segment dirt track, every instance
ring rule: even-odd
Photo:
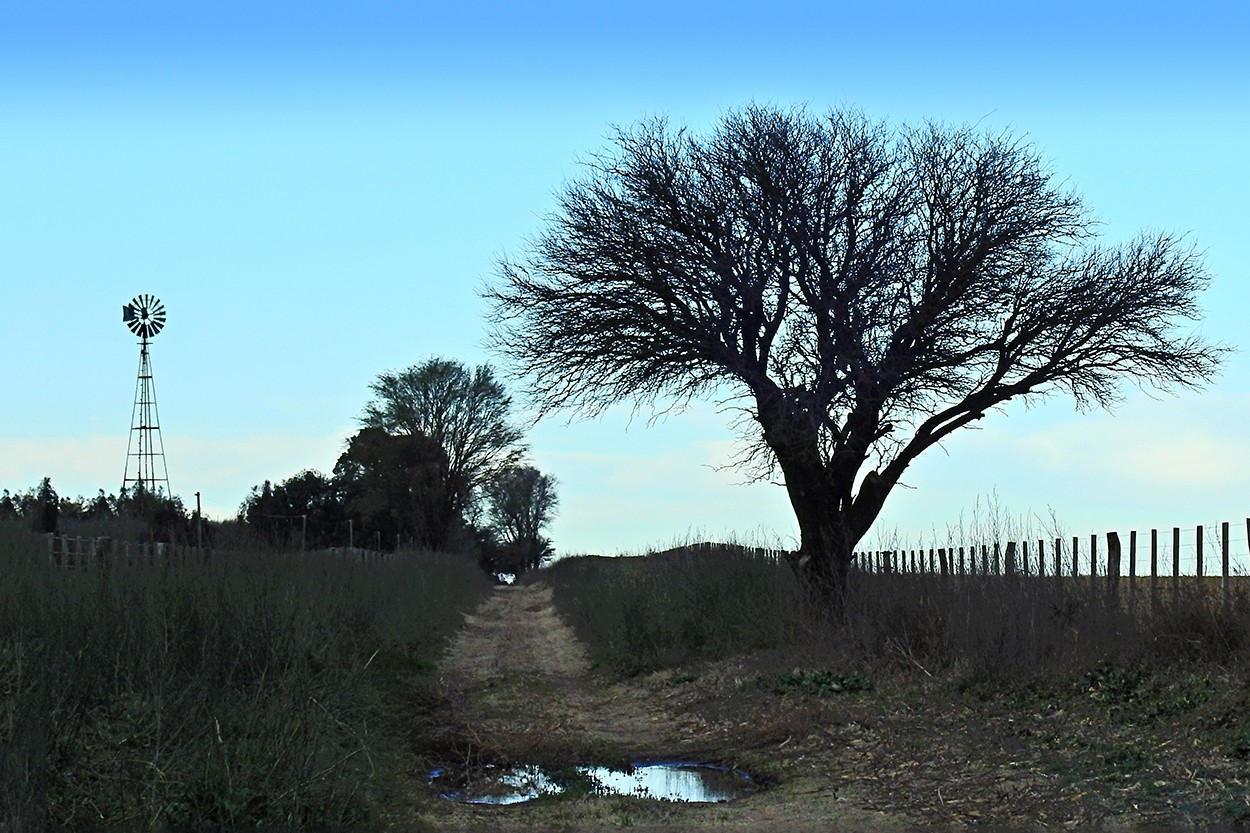
[[[759,775],[767,789],[725,804],[682,804],[621,797],[562,797],[509,806],[462,805],[439,799],[421,782],[416,819],[402,830],[588,831],[630,827],[637,830],[674,831],[711,827],[732,830],[900,831],[917,829],[1064,830],[1163,830],[1194,826],[1225,830],[1250,804],[1245,767],[1193,735],[1242,696],[1230,680],[1203,683],[1229,694],[1186,717],[1135,726],[1106,723],[1084,691],[1071,692],[1061,704],[1012,704],[1010,697],[978,698],[912,671],[864,693],[832,696],[781,695],[754,682],[801,661],[790,653],[749,656],[616,682],[589,669],[586,651],[553,609],[551,589],[539,585],[498,588],[470,618],[448,651],[443,667],[439,725],[423,735],[426,748],[441,731],[449,757],[552,767],[680,758],[738,766]]]
[[[691,700],[695,693],[661,675],[614,684],[590,672],[585,651],[553,608],[550,588],[540,584],[499,588],[472,617],[450,648],[443,668],[448,695],[484,757],[550,765],[581,763],[612,765],[629,761],[678,757],[751,767],[757,757],[748,754],[740,758],[726,736],[727,727],[750,737],[749,725],[730,727],[700,715]],[[705,826],[744,830],[894,831],[914,828],[915,822],[852,806],[819,780],[799,777],[727,804],[683,804],[618,797],[593,797],[494,807],[446,804],[431,821],[444,830],[596,830],[626,826],[641,830],[676,831]]]

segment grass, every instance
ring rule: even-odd
[[[661,554],[630,558],[577,557],[562,560],[535,576],[552,584],[560,613],[590,649],[593,665],[624,677],[679,665],[694,659],[714,658],[786,642],[802,624],[792,603],[797,589],[790,569],[765,552],[743,547],[723,547],[713,550],[679,547]]]
[[[834,621],[816,624],[803,620],[798,587],[786,561],[761,551],[736,546],[708,547],[678,548],[642,558],[568,558],[543,571],[542,577],[553,585],[559,611],[586,642],[598,666],[622,677],[766,648],[817,658],[824,664],[812,673],[889,672],[905,671],[966,681],[1027,679],[1038,675],[1076,674],[1107,667],[1164,668],[1206,663],[1231,669],[1250,661],[1250,597],[1239,588],[1227,606],[1195,584],[1182,585],[1176,598],[1162,593],[1154,606],[1145,598],[1133,613],[1109,603],[1101,585],[1093,588],[1088,581],[985,575],[943,577],[930,574],[881,574],[852,571],[846,610]]]
[[[0,528],[0,762],[0,832],[57,829],[198,829],[348,827],[376,824],[414,751],[405,747],[400,691],[404,677],[429,670],[460,616],[488,588],[484,577],[469,560],[414,552],[388,565],[362,566],[338,557],[223,552],[204,565],[78,571],[49,568],[44,541],[17,528]]]
[[[1250,799],[1243,776],[1250,751],[1250,597],[1237,583],[1227,604],[1201,582],[1191,580],[1152,599],[1143,593],[1134,611],[1109,599],[1103,582],[1021,576],[852,573],[846,608],[830,621],[803,622],[799,593],[786,562],[740,548],[697,548],[642,557],[567,559],[542,572],[555,589],[555,603],[606,671],[620,676],[667,669],[665,680],[738,680],[735,691],[698,693],[737,721],[751,720],[753,739],[771,750],[827,734],[853,741],[878,729],[898,745],[897,731],[917,740],[915,750],[895,750],[895,763],[939,752],[952,769],[945,796],[971,813],[986,796],[973,769],[961,769],[970,756],[990,767],[1015,767],[1024,773],[997,805],[1002,813],[1029,800],[1062,818],[1129,815],[1215,825],[1250,821]],[[901,786],[880,797],[893,803],[910,794]],[[923,815],[952,810],[915,800]],[[690,622],[690,606],[698,604],[702,621]],[[813,755],[824,754],[818,742],[802,748]],[[740,714],[724,703],[746,702]],[[703,662],[732,656],[723,666]],[[866,769],[860,785],[875,783]]]

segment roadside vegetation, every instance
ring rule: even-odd
[[[912,671],[931,677],[940,672],[957,679],[1013,680],[1031,676],[1079,672],[1105,664],[1164,668],[1198,663],[1236,669],[1250,661],[1250,599],[1241,583],[1227,607],[1198,580],[1189,579],[1174,602],[1170,592],[1161,594],[1152,610],[1147,597],[1136,615],[1107,604],[1101,585],[1092,588],[1089,580],[987,575],[879,574],[853,571],[843,611],[816,621],[806,616],[801,590],[787,562],[777,554],[749,547],[696,545],[638,558],[577,557],[564,559],[532,577],[552,583],[560,611],[587,644],[599,667],[627,676],[770,647],[818,655],[832,665],[889,672]]]
[[[404,696],[411,680],[429,672],[449,636],[490,585],[472,558],[400,551],[387,563],[362,564],[336,555],[218,550],[207,563],[176,568],[140,567],[79,571],[50,568],[45,538],[17,525],[0,523],[0,767],[0,830],[89,829],[225,829],[262,826],[281,829],[375,825],[412,764],[405,728],[413,698]]]
[[[857,789],[868,806],[965,823],[1097,819],[1123,815],[1172,823],[1237,825],[1250,823],[1250,786],[1243,775],[1250,751],[1250,604],[1242,582],[1227,605],[1198,579],[1183,580],[1178,597],[1162,592],[1154,606],[1144,593],[1135,613],[1109,605],[1101,583],[1029,577],[851,573],[847,603],[841,614],[819,623],[804,618],[802,592],[784,558],[749,548],[700,545],[639,558],[567,558],[528,578],[551,583],[557,608],[587,645],[594,664],[604,673],[644,686],[689,687],[705,712],[752,729],[732,745],[781,780],[803,778],[815,759]]]
[[[621,677],[677,666],[696,659],[717,659],[755,649],[787,644],[801,632],[802,620],[792,603],[797,596],[797,583],[790,568],[763,551],[734,546],[709,550],[685,546],[644,557],[578,557],[564,559],[532,576],[554,586],[557,608],[590,650],[593,666]]]

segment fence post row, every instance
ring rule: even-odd
[[[984,544],[977,546],[935,547],[907,550],[879,550],[854,555],[866,571],[886,573],[926,573],[943,576],[1034,576],[1028,541]],[[49,561],[59,566],[88,566],[85,562],[105,561],[106,553],[117,551],[109,540],[60,537],[49,532]],[[1124,573],[1123,545],[1117,532],[1108,532],[1103,595],[1107,604],[1119,606]],[[1222,522],[1219,530],[1221,603],[1228,607],[1232,601],[1232,555],[1230,523]],[[1152,611],[1158,608],[1161,585],[1159,529],[1150,529],[1149,576],[1149,603]],[[1129,531],[1127,573],[1127,610],[1131,615],[1137,609],[1138,533]],[[1172,527],[1171,601],[1174,606],[1179,602],[1181,570],[1180,559],[1181,527]],[[1208,577],[1205,562],[1205,526],[1196,525],[1194,541],[1195,552],[1194,571],[1198,589],[1202,591],[1202,580]],[[1051,574],[1060,593],[1065,589],[1063,538],[1053,540]],[[1097,595],[1099,584],[1098,534],[1091,534],[1088,562],[1089,588]],[[1080,537],[1071,538],[1070,575],[1074,581],[1081,578]],[[1046,540],[1037,539],[1036,577],[1047,578]],[[1250,560],[1250,516],[1246,520],[1247,556]],[[154,555],[168,562],[162,543]],[[129,561],[129,543],[122,543],[122,550]],[[144,558],[153,557],[144,544]]]

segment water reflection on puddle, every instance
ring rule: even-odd
[[[627,770],[584,766],[572,767],[555,773],[536,766],[525,766],[509,768],[485,767],[456,773],[442,768],[431,773],[430,782],[444,798],[465,803],[490,804],[511,804],[525,802],[543,795],[556,795],[572,790],[599,795],[620,795],[671,801],[708,803],[728,801],[756,791],[759,787],[746,772],[718,766],[684,762],[636,764]]]

